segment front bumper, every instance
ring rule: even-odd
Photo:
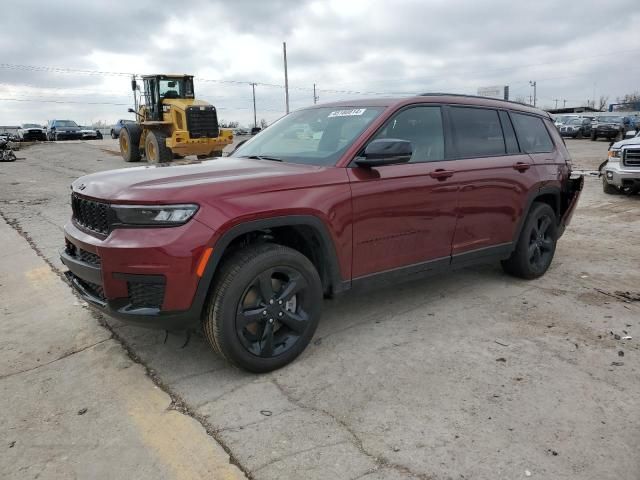
[[[634,187],[640,185],[640,167],[629,167],[621,164],[620,160],[616,161],[609,160],[604,166],[603,171],[604,177],[609,184],[620,188],[623,187]]]
[[[78,132],[60,132],[55,134],[55,139],[58,140],[77,140],[82,139],[82,134]]]
[[[25,141],[42,141],[46,140],[46,136],[45,132],[39,131],[35,132],[26,132],[22,134],[22,140]]]
[[[70,222],[65,227],[66,246],[60,253],[61,260],[69,270],[65,275],[71,285],[85,301],[102,312],[126,322],[148,327],[175,330],[195,328],[200,324],[200,317],[208,291],[208,285],[201,282],[195,272],[200,255],[212,237],[212,230],[193,219],[183,226],[168,228],[127,228],[115,229],[105,238],[97,238]]]
[[[560,130],[560,132],[561,136],[566,137],[574,137],[578,136],[579,132],[579,130],[572,131],[566,130],[564,131]]]

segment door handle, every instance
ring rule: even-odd
[[[455,172],[451,170],[440,169],[436,169],[436,170],[429,173],[430,177],[442,181],[452,176]]]
[[[513,168],[521,172],[523,172],[529,169],[532,166],[528,163],[520,162],[516,162],[518,163],[513,164]]]

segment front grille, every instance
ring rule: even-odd
[[[130,306],[134,308],[153,308],[160,309],[164,298],[165,287],[164,283],[151,283],[127,282],[128,293]]]
[[[193,106],[187,107],[186,112],[187,128],[191,138],[214,138],[219,136],[219,129],[217,115],[215,107],[208,105],[206,106]]]
[[[85,199],[72,193],[72,200],[73,220],[79,225],[94,232],[105,235],[109,234],[109,224],[108,217],[109,205],[105,203]]]
[[[640,166],[640,149],[624,149],[623,158],[623,164],[627,166],[631,166],[636,167]]]

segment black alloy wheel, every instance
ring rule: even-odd
[[[301,273],[292,268],[286,267],[278,267],[269,269],[256,276],[244,293],[238,305],[235,323],[236,332],[240,341],[246,350],[256,356],[267,358],[271,358],[287,352],[292,348],[309,326],[310,318],[305,307],[305,295],[308,284]]]
[[[224,258],[216,271],[212,292],[203,321],[203,331],[212,348],[229,361],[246,370],[259,373],[275,370],[293,361],[308,345],[317,327],[322,309],[323,289],[319,274],[312,262],[300,252],[285,246],[269,243],[262,243],[244,247]]]
[[[529,234],[529,244],[528,248],[529,262],[532,268],[536,270],[542,270],[550,263],[555,247],[555,241],[551,234],[551,227],[554,220],[548,215],[540,215],[533,224]]]
[[[522,278],[533,279],[542,276],[550,266],[555,252],[558,232],[557,218],[553,209],[547,204],[534,202],[527,217],[514,250],[509,258],[502,261],[502,266],[506,273]]]

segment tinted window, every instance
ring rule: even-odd
[[[454,140],[459,157],[479,157],[505,154],[505,142],[497,111],[489,109],[461,107],[451,107],[450,112],[451,121],[455,135]]]
[[[505,111],[500,111],[499,113],[503,131],[505,139],[505,143],[508,155],[509,154],[519,153],[519,148],[514,130],[510,119],[508,115]]]
[[[521,114],[511,112],[511,116],[518,139],[520,145],[523,151],[527,153],[547,153],[553,151],[553,144],[548,132],[545,127],[541,118],[529,115]]]
[[[417,162],[436,161],[444,159],[444,138],[441,108],[434,106],[421,106],[407,109],[398,113],[389,120],[373,139],[382,139],[389,138],[407,140],[412,143],[413,152],[410,162]]]

